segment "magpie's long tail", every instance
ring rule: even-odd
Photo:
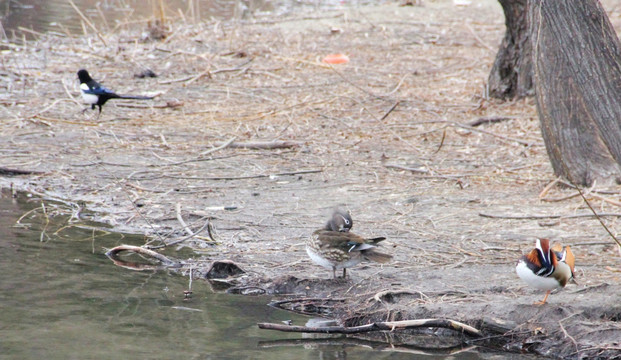
[[[124,99],[128,99],[145,100],[151,100],[155,97],[151,96],[143,96],[125,95],[119,95],[119,97],[117,98]]]

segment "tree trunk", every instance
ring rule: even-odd
[[[521,98],[533,94],[532,69],[531,44],[529,40],[529,35],[527,21],[527,0],[499,0],[505,15],[506,31],[495,60],[488,79],[489,93],[492,97],[503,99]]]
[[[528,12],[529,33],[531,34],[532,56],[537,107],[543,136],[555,174],[566,178],[577,185],[591,186],[595,180],[599,184],[611,184],[620,176],[621,148],[621,46],[615,32],[598,0],[530,0]]]

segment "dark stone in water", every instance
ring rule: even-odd
[[[231,261],[227,260],[221,260],[217,261],[214,261],[205,276],[208,279],[226,279],[226,278],[243,274],[245,271],[241,269],[238,265]]]

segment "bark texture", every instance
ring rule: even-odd
[[[614,30],[601,4],[596,0],[565,0],[561,1],[529,0],[529,17],[536,98],[543,137],[555,174],[566,178],[578,185],[591,186],[595,180],[599,183],[612,183],[620,175],[621,147],[621,46]]]
[[[499,0],[505,15],[506,31],[488,79],[489,93],[492,97],[503,99],[521,98],[533,94],[532,65],[531,46],[527,20],[527,0]]]

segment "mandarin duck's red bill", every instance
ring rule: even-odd
[[[519,277],[530,286],[540,290],[546,291],[546,295],[542,301],[535,303],[541,305],[545,304],[549,295],[553,290],[564,287],[570,281],[574,281],[574,268],[575,258],[568,245],[563,252],[561,245],[558,244],[551,248],[549,239],[537,239],[535,248],[518,260],[516,267],[516,271]]]
[[[333,270],[333,276],[336,280],[336,269],[343,269],[343,278],[346,278],[346,268],[352,267],[364,260],[386,263],[393,257],[375,250],[377,243],[386,239],[382,237],[370,239],[365,239],[350,232],[353,222],[349,213],[343,211],[337,210],[332,217],[324,227],[313,232],[312,236],[306,241],[306,250],[312,261],[321,266]]]

